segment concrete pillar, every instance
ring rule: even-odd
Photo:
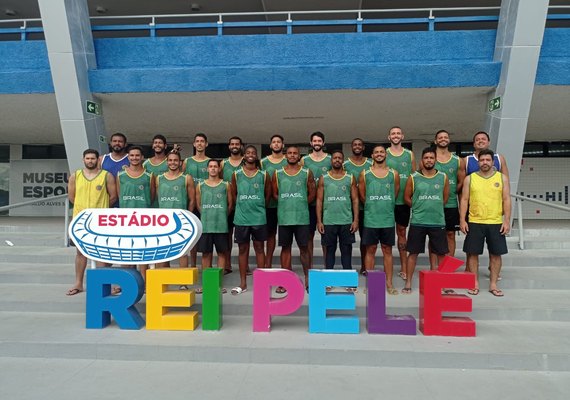
[[[522,156],[538,63],[543,37],[549,1],[545,0],[502,0],[495,49],[494,60],[502,62],[500,81],[495,91],[490,94],[488,100],[501,96],[501,107],[494,111],[488,111],[486,118],[486,129],[490,135],[492,148],[504,155],[509,166],[511,190],[512,194],[517,192]]]
[[[45,35],[46,43],[64,142],[66,148],[70,170],[74,170],[83,166],[82,151],[88,148],[98,149],[102,153],[107,152],[107,145],[100,140],[100,136],[106,137],[103,117],[87,113],[86,106],[86,100],[94,101],[89,85],[88,70],[96,67],[96,60],[87,4],[87,0],[38,0]]]

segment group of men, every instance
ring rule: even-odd
[[[489,150],[489,135],[479,131],[474,137],[474,154],[462,159],[449,151],[449,133],[443,130],[436,132],[434,146],[423,149],[418,169],[412,152],[403,147],[404,133],[400,127],[394,126],[388,132],[389,147],[378,145],[373,148],[371,160],[364,156],[364,141],[356,137],[351,144],[351,155],[345,159],[342,151],[325,152],[325,136],[321,131],[310,134],[311,153],[302,157],[297,146],[285,146],[283,136],[275,134],[270,139],[271,154],[260,160],[255,146],[245,146],[241,138],[234,136],[228,142],[230,156],[222,161],[206,157],[207,137],[202,133],[196,134],[193,141],[194,155],[183,160],[178,145],[169,150],[165,136],[157,135],[152,140],[153,156],[145,161],[141,146],[127,146],[126,136],[118,132],[110,138],[111,152],[100,157],[96,150],[88,149],[83,154],[84,167],[70,176],[69,199],[74,205],[74,215],[86,208],[110,207],[116,203],[123,208],[182,208],[194,212],[202,221],[202,236],[190,255],[190,265],[197,265],[197,252],[202,252],[202,268],[212,267],[214,248],[217,254],[217,266],[231,274],[232,239],[237,244],[240,284],[230,291],[236,295],[247,291],[248,261],[252,241],[258,268],[271,268],[276,245],[281,246],[280,265],[290,271],[293,237],[299,249],[306,287],[308,292],[308,272],[313,266],[313,243],[316,230],[321,234],[325,268],[334,268],[336,248],[340,247],[342,269],[352,269],[352,247],[357,230],[360,236],[361,273],[365,275],[374,268],[378,242],[381,246],[388,294],[399,294],[393,283],[393,263],[392,250],[397,241],[401,268],[398,274],[405,282],[402,294],[411,294],[413,276],[419,254],[424,252],[426,236],[431,257],[431,269],[436,267],[438,258],[455,252],[455,236],[458,229],[467,234],[464,246],[468,270],[477,274],[478,258],[486,238],[489,247],[491,280],[489,291],[496,296],[504,295],[497,287],[501,265],[501,255],[506,253],[505,235],[510,229],[510,201],[506,161]],[[83,291],[83,279],[87,261],[78,250],[76,260],[76,283],[66,294],[74,295]],[[188,257],[181,257],[179,266],[188,267]],[[475,296],[479,291],[478,284],[468,292]],[[286,288],[278,287],[276,293],[286,293]],[[141,273],[145,276],[146,266],[141,266]]]

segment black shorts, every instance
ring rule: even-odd
[[[350,228],[351,224],[345,225],[324,225],[324,233],[321,238],[321,246],[332,246],[336,245],[337,241],[341,245],[345,245],[355,243],[355,233],[350,232]]]
[[[404,204],[402,205],[395,205],[395,220],[396,224],[401,226],[408,227],[410,219],[410,207]]]
[[[436,255],[444,255],[448,253],[447,233],[446,232],[445,227],[428,227],[413,225],[411,225],[408,232],[407,243],[406,250],[411,254],[419,254],[425,252],[425,244],[426,236],[429,237],[430,243],[430,248]]]
[[[374,228],[364,227],[361,238],[361,244],[365,246],[377,245],[380,242],[381,245],[390,246],[394,246],[395,242],[395,227],[383,228]]]
[[[278,230],[278,245],[286,247],[292,245],[293,240],[293,236],[295,236],[295,239],[298,246],[303,247],[308,246],[309,234],[309,225],[279,225]]]
[[[507,254],[508,250],[505,236],[500,233],[501,225],[503,224],[481,224],[469,222],[468,224],[469,230],[465,239],[463,247],[463,252],[470,254],[483,254],[484,243],[486,240],[489,253],[493,255],[500,255]]]
[[[313,236],[316,230],[317,221],[316,210],[316,206],[312,205],[309,205],[309,227],[311,236]]]
[[[216,252],[219,254],[228,251],[230,247],[228,241],[228,233],[202,233],[202,235],[198,242],[197,246],[197,250],[202,253],[212,253],[215,245]]]
[[[268,236],[267,225],[245,226],[235,225],[234,232],[234,242],[240,244],[245,243],[249,243],[250,240],[257,241],[266,241]]]
[[[451,231],[455,232],[460,230],[459,221],[459,212],[458,208],[444,208],[445,222],[445,227],[446,231]]]
[[[273,236],[277,233],[278,221],[278,219],[277,208],[266,208],[266,217],[268,234]]]
[[[235,226],[234,221],[235,211],[232,211],[228,216],[227,223],[228,221],[228,228],[230,232],[234,227]]]
[[[362,241],[364,225],[364,210],[360,209],[359,212],[359,219],[358,217],[359,225],[359,235]]]

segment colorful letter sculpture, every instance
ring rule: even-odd
[[[169,308],[189,308],[194,304],[195,294],[193,290],[189,291],[179,291],[178,287],[174,290],[168,290],[167,285],[191,285],[195,283],[197,279],[197,268],[184,268],[182,269],[161,269],[147,270],[146,321],[146,328],[149,330],[194,330],[198,324],[198,312],[189,310],[172,312]]]
[[[141,298],[144,292],[144,284],[141,274],[135,269],[122,269],[103,268],[99,269],[91,269],[87,271],[87,280],[88,286],[86,300],[86,329],[102,329],[110,324],[112,315],[118,326],[122,329],[138,330],[144,326],[145,322],[137,310],[135,306]],[[121,294],[117,296],[111,296],[111,284],[119,285],[121,289]]]
[[[462,265],[463,261],[452,257],[446,256],[436,271],[420,271],[420,329],[424,335],[472,337],[476,335],[476,325],[474,321],[466,317],[443,316],[442,312],[472,312],[472,301],[468,296],[455,294],[442,295],[442,288],[460,288],[467,289],[475,286],[475,274],[466,272],[460,273],[453,272]]]
[[[203,270],[202,275],[203,290],[202,301],[202,330],[220,330],[222,325],[222,285],[223,269],[219,268],[208,268]]]
[[[344,316],[346,315],[327,316],[327,310],[356,310],[356,301],[354,293],[326,293],[326,286],[342,287],[345,286],[358,287],[358,276],[357,271],[309,270],[309,333],[359,333],[359,320],[357,316]]]
[[[391,335],[395,334],[404,335],[416,335],[416,321],[414,317],[410,315],[405,315],[399,316],[386,314],[386,276],[384,272],[380,271],[369,271],[367,275],[367,327],[368,333],[379,334],[387,334]]]
[[[253,332],[269,332],[271,325],[271,316],[276,315],[287,315],[292,313],[300,307],[304,298],[304,285],[296,274],[289,270],[263,269],[256,269],[253,274],[255,290],[253,292]],[[271,286],[281,286],[287,289],[287,294],[284,298],[274,299],[271,298]]]

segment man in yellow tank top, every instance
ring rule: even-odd
[[[84,168],[77,171],[71,175],[68,184],[68,197],[70,202],[74,204],[73,211],[74,217],[83,210],[89,208],[107,208],[117,200],[117,196],[115,180],[112,174],[98,167],[99,154],[97,150],[87,149],[83,153]],[[84,275],[87,263],[87,259],[77,250],[75,261],[76,282],[72,288],[68,290],[67,295],[72,296],[82,292]]]
[[[503,293],[497,286],[502,264],[501,256],[508,253],[505,237],[510,231],[511,204],[509,182],[507,176],[497,171],[494,167],[494,155],[493,151],[487,149],[479,151],[478,162],[480,170],[466,177],[463,185],[460,206],[460,227],[462,232],[467,235],[465,239],[463,249],[467,256],[467,271],[475,273],[476,279],[476,287],[467,292],[472,295],[479,294],[478,269],[478,256],[483,253],[484,243],[486,239],[490,260],[490,281],[489,292],[497,297],[503,297]],[[469,223],[465,220],[469,212]]]

